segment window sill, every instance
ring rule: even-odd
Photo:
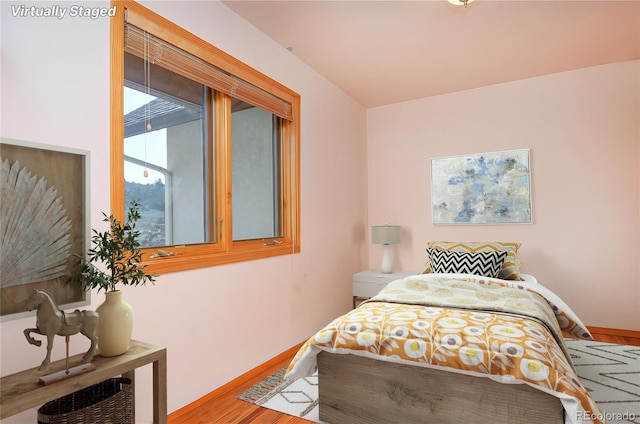
[[[149,256],[155,253],[156,249],[148,249],[144,252],[142,265],[146,267],[147,272],[157,275],[233,263],[272,257],[292,254],[300,252],[300,248],[292,245],[284,243],[280,245],[262,246],[258,248],[246,248],[236,249],[231,252],[206,252],[195,253],[191,248],[167,248],[162,249],[176,253],[172,256],[151,258]],[[186,250],[181,252],[182,249]]]

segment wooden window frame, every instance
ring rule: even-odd
[[[159,274],[296,253],[300,251],[300,95],[192,34],[163,17],[133,1],[117,0],[110,4],[116,7],[116,16],[111,19],[111,152],[111,214],[122,220],[125,214],[124,177],[124,38],[125,12],[130,11],[134,14],[137,26],[195,56],[291,104],[292,120],[283,124],[282,169],[282,194],[283,236],[269,239],[238,241],[232,240],[231,144],[229,119],[216,112],[214,152],[216,164],[210,176],[211,181],[217,181],[212,193],[216,198],[210,206],[213,210],[217,228],[217,242],[178,246],[169,246],[162,249],[172,251],[173,257],[151,257],[157,252],[157,248],[142,248],[144,264],[149,272]],[[216,108],[225,106],[228,97],[215,95]]]

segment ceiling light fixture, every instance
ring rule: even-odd
[[[463,4],[466,8],[468,4],[474,1],[475,0],[446,0],[450,3],[457,6],[462,6]]]

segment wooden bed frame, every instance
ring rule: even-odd
[[[319,417],[321,421],[333,424],[425,424],[429,423],[446,424],[472,423],[477,424],[564,424],[564,415],[562,404],[558,398],[523,384],[504,384],[485,378],[421,367],[376,360],[349,354],[337,354],[322,352],[318,355],[319,399]]]

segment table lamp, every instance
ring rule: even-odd
[[[391,273],[393,269],[389,245],[399,243],[401,239],[401,227],[396,225],[388,225],[387,224],[380,226],[372,226],[372,243],[377,244],[383,244],[384,250],[381,266],[382,273]]]

